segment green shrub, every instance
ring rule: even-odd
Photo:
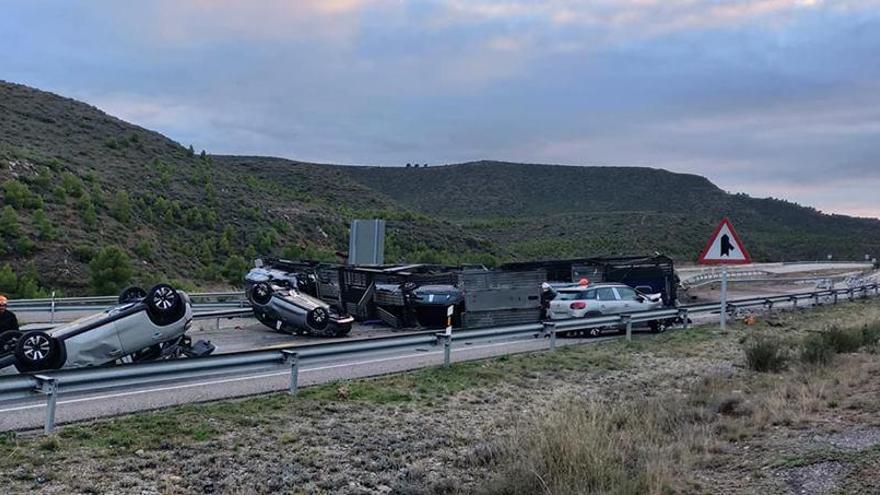
[[[146,260],[152,259],[153,247],[151,242],[145,239],[140,241],[134,246],[133,251],[140,257]]]
[[[239,256],[230,256],[227,260],[223,268],[223,275],[230,284],[237,286],[242,284],[249,265],[245,260],[245,259]]]
[[[819,365],[823,366],[829,364],[832,360],[836,352],[825,333],[810,333],[804,340],[801,349],[800,357],[801,361],[808,364]]]
[[[66,194],[76,198],[82,196],[83,192],[83,183],[81,179],[69,172],[64,172],[62,175],[62,186]]]
[[[95,293],[101,295],[110,295],[118,293],[128,285],[132,275],[132,270],[129,258],[123,250],[116,246],[110,246],[101,250],[91,261],[89,265],[91,276],[91,284]]]
[[[770,337],[763,336],[750,339],[745,343],[744,348],[746,359],[746,363],[749,369],[760,372],[777,372],[786,368],[788,359],[787,350],[783,344],[779,339]]]
[[[838,353],[849,353],[858,351],[863,344],[862,339],[862,332],[857,329],[842,329],[837,327],[833,327],[824,334],[830,346]]]
[[[19,222],[17,213],[11,205],[5,206],[0,214],[0,236],[4,237],[10,240],[17,240],[21,234],[21,227]]]
[[[3,195],[6,203],[16,208],[37,208],[42,206],[42,200],[39,196],[32,193],[26,184],[14,179],[5,182],[3,186]]]
[[[862,345],[866,347],[874,347],[880,344],[880,324],[876,324],[872,325],[866,325],[862,328],[861,333],[862,341]]]
[[[128,193],[124,191],[118,191],[114,196],[110,208],[110,212],[112,216],[122,223],[128,224],[131,218],[131,202]]]

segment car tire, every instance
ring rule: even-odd
[[[588,330],[588,333],[589,337],[594,338],[600,337],[602,332],[600,328],[593,328]]]
[[[22,332],[15,330],[11,330],[0,333],[0,356],[10,355],[14,353],[16,348],[16,344],[22,335]]]
[[[185,304],[182,297],[174,288],[167,284],[159,284],[150,289],[145,300],[147,307],[147,312],[152,322],[158,325],[163,326],[178,320],[184,314],[185,308]]]
[[[23,334],[16,344],[15,354],[16,362],[15,364],[19,371],[36,371],[46,369],[59,367],[60,345],[58,341],[43,331],[34,331]]]
[[[307,317],[307,322],[311,329],[320,332],[326,329],[330,321],[330,315],[328,310],[322,307],[318,307],[309,311]]]
[[[270,302],[272,298],[273,292],[268,283],[260,282],[253,285],[250,290],[250,296],[251,300],[255,305],[264,306]]]
[[[133,286],[127,288],[119,295],[118,300],[118,304],[125,304],[141,300],[147,297],[147,292],[140,287]]]

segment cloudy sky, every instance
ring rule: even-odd
[[[0,78],[82,99],[110,113],[209,152],[274,155],[309,161],[397,166],[410,162],[437,164],[486,159],[581,165],[643,165],[705,175],[727,191],[785,198],[828,211],[880,218],[880,0],[260,0],[51,1],[3,0],[0,10]]]

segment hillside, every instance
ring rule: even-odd
[[[347,225],[351,218],[377,215],[389,218],[389,255],[403,258],[412,255],[430,258],[440,251],[457,253],[459,258],[476,260],[486,254],[496,254],[495,246],[447,222],[440,222],[410,212],[386,197],[346,177],[338,168],[269,158],[211,156],[180,145],[159,134],[116,119],[89,105],[19,85],[0,82],[0,179],[2,186],[0,229],[0,291],[16,295],[35,295],[37,287],[62,289],[69,294],[93,291],[88,263],[106,246],[120,246],[130,259],[135,282],[146,284],[164,278],[202,286],[238,284],[250,258],[260,253],[334,260],[336,250],[347,250]]]
[[[483,162],[426,168],[358,167],[312,164],[278,158],[211,155],[193,150],[152,131],[124,122],[84,103],[16,84],[0,83],[0,292],[31,297],[55,288],[70,294],[113,291],[127,278],[144,285],[159,280],[172,280],[185,286],[218,287],[239,283],[250,259],[258,254],[330,260],[347,248],[347,225],[352,218],[382,217],[389,221],[386,260],[401,261],[493,263],[513,259],[661,252],[692,261],[721,215],[729,215],[739,228],[755,257],[762,259],[817,259],[831,252],[838,258],[855,258],[880,252],[880,221],[827,215],[787,202],[727,194],[702,177],[646,168],[582,167]],[[93,277],[95,271],[110,279],[109,285]]]
[[[658,251],[686,260],[694,259],[720,218],[730,216],[755,258],[775,260],[823,259],[830,253],[838,259],[860,259],[867,253],[880,254],[880,221],[824,214],[814,209],[775,199],[755,199],[743,194],[729,195],[703,177],[641,167],[601,167],[521,164],[483,161],[456,165],[410,168],[372,167],[345,167],[346,173],[355,180],[413,209],[458,223],[470,232],[484,235],[521,257],[580,256],[587,254],[628,254]]]

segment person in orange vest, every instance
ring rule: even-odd
[[[19,331],[19,325],[15,314],[7,309],[8,300],[6,296],[0,295],[0,333],[8,331]]]

